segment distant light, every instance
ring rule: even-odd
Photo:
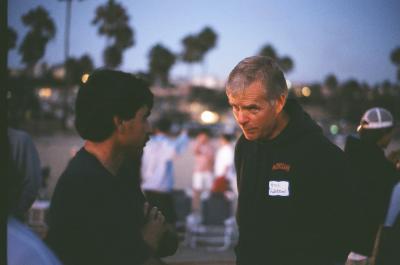
[[[330,127],[330,131],[332,135],[334,135],[338,134],[339,130],[339,128],[336,124],[332,124]]]
[[[301,92],[304,97],[309,97],[311,94],[311,89],[308,87],[306,86],[302,88]]]
[[[89,77],[89,74],[85,73],[87,74],[83,74],[81,78],[82,83],[86,83]]]
[[[217,113],[210,111],[206,110],[201,113],[201,121],[206,124],[212,124],[216,123],[219,119],[219,115]]]
[[[292,84],[291,81],[290,81],[286,79],[287,88],[290,89],[292,88]]]
[[[59,67],[61,68],[58,68],[54,70],[53,71],[53,76],[57,79],[64,79],[64,78],[66,74],[65,68],[63,67]]]
[[[51,97],[52,93],[52,92],[51,88],[41,88],[38,93],[40,98],[42,98],[47,99]]]

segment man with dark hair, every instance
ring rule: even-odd
[[[49,229],[47,241],[65,264],[164,264],[158,257],[175,252],[177,245],[164,223],[165,217],[156,207],[150,208],[140,190],[139,171],[138,166],[144,145],[148,139],[149,127],[147,119],[153,104],[153,96],[146,83],[130,74],[109,70],[98,70],[91,75],[86,83],[81,85],[76,100],[76,129],[86,143],[70,162],[60,178],[54,191],[49,214]]]
[[[371,108],[364,113],[357,130],[359,138],[349,136],[346,141],[345,152],[352,166],[352,178],[357,187],[357,191],[353,195],[357,203],[355,210],[359,216],[357,223],[352,232],[352,252],[349,256],[349,262],[359,262],[356,264],[367,264],[369,257],[373,256],[374,244],[380,226],[383,225],[389,204],[390,196],[393,188],[400,179],[400,174],[396,169],[394,164],[386,158],[384,150],[389,144],[392,138],[394,131],[394,120],[392,114],[387,110],[383,108]]]
[[[323,136],[321,128],[302,109],[296,101],[287,98],[288,92],[285,78],[277,63],[270,58],[261,56],[254,56],[242,60],[230,73],[226,87],[226,92],[235,118],[243,133],[236,145],[235,159],[239,196],[237,217],[239,229],[239,241],[236,248],[237,264],[242,265],[253,264],[291,265],[296,264],[319,265],[332,264],[336,261],[344,261],[347,253],[344,235],[347,231],[346,218],[349,218],[346,204],[346,200],[349,192],[345,180],[346,175],[344,154],[339,148],[331,143]]]

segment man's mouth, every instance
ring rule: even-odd
[[[247,133],[252,133],[256,131],[256,129],[254,128],[243,128],[243,131]]]

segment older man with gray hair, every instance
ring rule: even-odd
[[[349,217],[349,195],[351,186],[346,183],[346,165],[343,152],[323,136],[321,129],[300,106],[294,99],[288,99],[288,90],[284,75],[275,61],[268,57],[254,56],[242,60],[230,73],[226,87],[226,92],[235,118],[243,133],[236,145],[235,158],[239,196],[238,212],[239,240],[236,250],[237,264],[269,264],[276,265],[303,264],[314,265],[333,264],[344,261],[348,252],[345,236],[350,225],[347,221]]]

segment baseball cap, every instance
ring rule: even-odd
[[[361,129],[378,129],[389,128],[394,126],[394,120],[392,114],[387,110],[383,108],[376,107],[367,110],[362,117],[359,125],[357,131]]]

